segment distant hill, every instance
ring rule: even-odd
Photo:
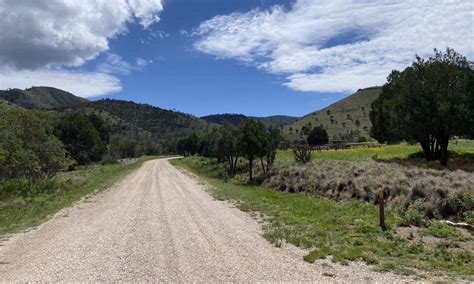
[[[267,127],[272,127],[276,128],[294,122],[298,118],[294,117],[280,115],[265,117],[248,117],[242,114],[217,114],[213,115],[209,115],[200,118],[210,123],[221,125],[239,126],[243,121],[251,119],[255,120],[260,121]]]
[[[248,119],[248,117],[242,114],[216,114],[214,115],[210,115],[201,117],[201,119],[207,121],[208,123],[212,123],[220,125],[238,126],[244,121]]]
[[[295,117],[280,115],[274,115],[276,116],[260,117],[248,117],[262,122],[265,126],[270,127],[277,128],[285,125],[290,124],[298,120],[300,118]]]
[[[30,108],[49,109],[71,107],[79,105],[88,102],[88,100],[78,97],[68,92],[59,89],[48,87],[31,87],[33,88],[22,90],[20,89],[0,90],[0,99],[3,100],[8,101],[18,106],[25,108]]]
[[[369,87],[371,88],[361,89],[354,94],[331,105],[321,110],[311,113],[296,121],[282,128],[283,137],[290,141],[294,141],[306,139],[307,134],[314,126],[321,126],[327,130],[331,142],[354,142],[372,139],[369,134],[371,126],[369,115],[371,104],[379,95],[381,91],[381,87]]]
[[[80,106],[83,109],[92,109],[96,111],[103,112],[101,116],[107,115],[111,116],[109,120],[116,118],[120,120],[117,126],[126,123],[134,127],[151,133],[156,139],[160,140],[164,143],[171,143],[176,139],[185,137],[194,133],[201,134],[208,132],[213,126],[203,120],[188,114],[163,109],[146,104],[142,104],[126,101],[107,99],[96,101]]]

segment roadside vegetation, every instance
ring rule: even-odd
[[[70,206],[75,202],[87,195],[109,187],[120,179],[141,166],[143,162],[157,157],[143,157],[132,163],[116,163],[104,165],[99,165],[80,166],[74,171],[66,172],[62,172],[51,178],[34,179],[22,178],[6,181],[2,187],[0,194],[0,235],[4,234],[17,232],[30,227],[38,225],[43,222],[63,208]]]
[[[140,159],[134,163],[124,165],[111,158],[109,150],[109,131],[100,117],[94,114],[72,113],[65,113],[60,117],[48,111],[23,109],[7,104],[0,104],[0,234],[16,232],[38,224],[61,209],[70,205],[84,196],[97,190],[108,187],[120,178],[141,165],[147,158]]]
[[[390,145],[378,144],[355,144],[355,147],[350,149],[341,149],[337,150],[333,149],[327,150],[316,150],[312,151],[312,159],[319,160],[360,160],[381,159],[385,160],[390,159],[409,159],[418,162],[423,158],[423,153],[420,152],[421,150],[419,145],[403,143]],[[449,145],[450,158],[454,161],[454,164],[448,165],[448,167],[455,167],[463,158],[467,163],[471,158],[474,162],[474,140],[460,139],[452,139]],[[291,149],[287,150],[277,150],[276,159],[280,161],[294,161],[294,152]],[[434,162],[430,164],[434,167]]]
[[[191,136],[179,142],[177,149],[187,157],[174,163],[204,177],[215,187],[212,191],[216,198],[235,202],[240,209],[251,212],[263,221],[266,238],[277,245],[286,242],[312,250],[304,259],[311,262],[321,258],[331,257],[333,261],[343,263],[355,260],[362,260],[380,270],[423,277],[424,273],[458,276],[471,280],[474,273],[473,237],[474,213],[474,142],[468,139],[474,137],[474,72],[471,64],[463,56],[448,48],[446,53],[435,51],[435,56],[425,60],[420,58],[402,72],[393,71],[380,91],[381,95],[372,103],[369,116],[373,127],[369,133],[381,144],[363,144],[351,149],[314,151],[330,141],[325,125],[306,127],[304,135],[290,145],[291,150],[277,151],[281,138],[278,130],[267,129],[257,121],[246,121],[237,128],[226,128],[231,131],[216,130],[215,136]],[[385,196],[388,231],[378,228],[377,206],[377,193],[382,190]],[[463,229],[447,226],[448,222],[463,222]]]
[[[249,212],[258,220],[262,222],[265,238],[277,246],[286,242],[310,250],[305,260],[311,262],[324,258],[328,258],[337,263],[346,264],[350,261],[360,260],[374,266],[375,271],[391,271],[405,275],[414,275],[421,278],[441,275],[455,278],[459,277],[472,281],[474,273],[473,236],[469,231],[451,227],[435,220],[424,219],[417,211],[408,210],[403,213],[392,207],[387,208],[386,221],[389,226],[388,231],[382,231],[378,225],[377,207],[372,203],[354,199],[339,202],[311,194],[297,194],[274,190],[267,187],[245,182],[238,176],[232,179],[225,178],[225,167],[214,159],[194,156],[171,162],[176,165],[182,167],[204,178],[211,186],[210,191],[217,199],[230,201],[243,211]],[[407,226],[419,222],[420,227]]]

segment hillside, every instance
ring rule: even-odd
[[[98,111],[106,112],[107,114],[119,119],[122,123],[118,124],[120,127],[124,122],[134,127],[151,133],[155,138],[164,142],[169,143],[178,138],[184,137],[194,133],[202,134],[207,132],[212,126],[205,121],[190,115],[163,109],[146,104],[141,104],[125,101],[106,99],[89,103],[80,107],[84,109],[88,108]]]
[[[267,127],[280,127],[284,125],[289,124],[297,120],[297,118],[288,116],[278,115],[266,117],[249,117],[242,114],[217,114],[213,115],[209,115],[200,118],[208,122],[221,125],[225,125],[238,126],[244,121],[250,119],[260,121]]]
[[[371,103],[377,98],[381,91],[381,87],[370,87],[372,88],[360,89],[354,94],[323,109],[309,114],[291,124],[282,127],[283,136],[290,141],[306,139],[306,136],[310,129],[316,126],[323,126],[327,131],[331,142],[354,142],[366,140],[370,140],[369,134],[371,126],[369,115]]]
[[[18,106],[26,108],[33,108],[48,109],[70,107],[76,106],[88,102],[88,100],[75,96],[68,92],[59,89],[48,87],[31,87],[33,88],[22,90],[18,89],[0,90],[0,99],[3,100],[8,101]]]
[[[294,122],[298,120],[300,118],[295,117],[280,115],[274,115],[276,116],[260,117],[249,117],[249,118],[260,121],[266,126],[269,127],[277,128]]]
[[[212,123],[220,125],[238,126],[244,121],[248,119],[249,118],[242,114],[216,114],[214,115],[210,115],[201,117],[201,119],[207,121],[208,123]]]

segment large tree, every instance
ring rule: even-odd
[[[262,149],[266,139],[266,131],[265,127],[262,122],[252,120],[248,120],[243,123],[238,134],[236,143],[238,148],[242,155],[248,160],[249,180],[253,180],[253,164],[255,159],[259,158],[263,151]]]
[[[464,57],[452,49],[448,48],[445,53],[435,50],[435,55],[427,59],[417,57],[415,62],[403,71],[393,71],[388,77],[388,82],[383,86],[381,95],[372,105],[370,116],[373,126],[370,134],[380,142],[416,141],[420,143],[427,160],[439,160],[442,165],[447,165],[448,157],[448,147],[449,139],[454,136],[462,136],[466,137],[473,136],[474,132],[474,76],[473,65]]]
[[[307,139],[307,143],[312,146],[317,146],[327,144],[329,140],[328,137],[327,131],[323,128],[319,126],[317,126],[312,129],[309,133]]]
[[[222,160],[225,160],[228,165],[229,174],[234,175],[236,171],[237,163],[239,156],[239,150],[237,146],[238,129],[231,126],[222,126],[219,130],[216,136],[214,144],[215,156],[221,157]]]
[[[11,108],[2,108],[0,105],[0,184],[8,179],[17,178],[40,178],[46,176],[52,176],[58,171],[70,164],[72,161],[66,158],[66,152],[64,146],[53,133],[54,128],[53,117],[49,114],[45,112],[37,110],[30,110]]]
[[[87,115],[79,113],[71,113],[62,118],[58,124],[55,131],[57,136],[65,145],[67,150],[72,158],[78,162],[78,164],[83,165],[93,162],[101,161],[107,150],[107,145],[109,141],[109,136],[107,130],[102,121],[99,117],[93,114]]]
[[[270,128],[264,132],[264,139],[262,140],[262,144],[260,148],[259,158],[260,158],[262,169],[265,175],[268,172],[274,163],[276,155],[276,152],[280,144],[281,140],[281,134],[279,129]]]

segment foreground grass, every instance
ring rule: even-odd
[[[362,147],[353,149],[321,151],[314,151],[312,155],[314,159],[327,160],[368,160],[373,158],[382,159],[407,158],[420,152],[422,148],[417,144],[413,145],[405,144],[399,144],[395,145],[382,145],[377,147],[367,148]],[[460,155],[470,154],[474,155],[474,140],[460,140],[451,141],[449,145],[449,150]],[[277,160],[285,161],[294,160],[293,150],[277,151]]]
[[[377,208],[372,204],[360,201],[342,202],[335,202],[305,195],[275,191],[259,186],[237,184],[231,180],[227,182],[219,178],[223,166],[211,160],[197,157],[191,157],[172,161],[172,163],[198,174],[213,186],[212,193],[219,200],[231,200],[243,211],[250,212],[263,221],[264,237],[277,246],[285,242],[311,250],[304,260],[311,262],[331,256],[332,261],[344,264],[358,259],[373,265],[378,271],[392,271],[400,274],[424,277],[426,273],[453,276],[474,280],[474,257],[471,250],[462,247],[465,241],[472,241],[472,237],[460,234],[455,230],[438,223],[425,229],[411,228],[409,234],[402,234],[395,225],[400,217],[389,210],[387,214],[387,223],[393,226],[387,231],[382,231],[377,224]]]
[[[76,171],[60,173],[51,180],[47,180],[47,186],[52,188],[46,192],[31,196],[10,198],[0,201],[0,235],[4,234],[17,232],[30,227],[38,225],[63,208],[70,206],[75,202],[79,200],[86,195],[109,187],[123,177],[139,167],[146,161],[157,157],[143,157],[132,163],[126,164],[96,165],[78,168]]]

